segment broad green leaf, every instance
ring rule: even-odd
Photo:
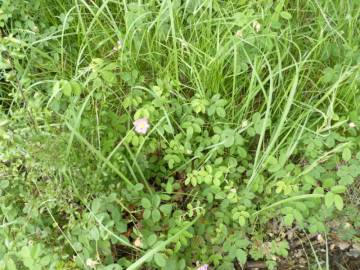
[[[159,207],[161,200],[161,199],[159,195],[155,195],[151,197],[152,201],[152,205],[155,207]]]
[[[123,270],[123,269],[120,265],[116,264],[111,264],[109,265],[108,265],[104,268],[102,269],[107,270]]]
[[[100,88],[103,84],[103,83],[101,79],[102,78],[95,78],[93,82],[93,88],[96,89]]]
[[[323,180],[322,186],[325,188],[332,188],[330,187],[334,186],[335,182],[335,179],[331,178],[325,178],[327,179]]]
[[[211,105],[210,107],[209,105],[208,111],[208,115],[211,116],[215,113],[216,109],[216,105]]]
[[[281,164],[276,164],[268,166],[268,171],[272,173],[279,171],[282,167]]]
[[[334,195],[334,199],[335,205],[336,208],[341,211],[342,210],[344,205],[342,197],[339,195]]]
[[[95,240],[95,241],[99,240],[99,236],[100,237],[98,229],[95,227],[93,227],[89,232],[89,239]]]
[[[45,266],[47,265],[51,262],[51,258],[52,259],[50,255],[48,255],[46,256],[41,258],[41,259],[39,263],[41,266]]]
[[[312,177],[308,175],[305,175],[304,178],[305,183],[309,184],[313,186],[317,185],[316,184],[316,180]]]
[[[173,257],[173,258],[168,259],[166,263],[165,269],[168,270],[177,270],[179,269],[178,262],[176,258],[177,257]]]
[[[118,66],[119,65],[115,62],[111,62],[113,63],[110,63],[103,67],[103,70],[107,70],[110,71],[116,69]]]
[[[237,249],[236,252],[236,257],[238,261],[241,264],[239,265],[244,265],[246,263],[247,259],[247,254],[244,250],[240,249]]]
[[[170,204],[163,204],[165,205],[161,205],[160,208],[159,208],[162,213],[164,213],[164,215],[169,216],[171,213],[172,209],[172,205]]]
[[[289,12],[283,11],[281,13],[280,11],[280,16],[285,19],[288,20],[289,20],[293,17],[292,16]]]
[[[9,259],[5,260],[6,266],[7,268],[5,269],[10,270],[17,270],[16,264],[14,262],[11,258],[7,258]]]
[[[343,152],[342,153],[342,157],[344,161],[349,161],[351,158],[351,150],[348,148],[344,148]]]
[[[37,266],[36,265],[35,260],[33,258],[29,257],[25,257],[24,259],[23,257],[23,264],[30,269],[34,270],[38,270],[34,268]]]
[[[79,96],[80,96],[81,92],[81,86],[78,82],[74,81],[70,81],[72,92],[74,95]]]
[[[150,246],[154,245],[157,239],[156,233],[155,235],[154,233],[150,235],[149,236],[147,239],[147,244]]]
[[[274,157],[273,156],[269,156],[267,160],[267,163],[271,165],[275,165],[278,164],[278,160]]]
[[[239,224],[242,226],[244,226],[246,222],[245,218],[242,216],[240,216],[238,220]]]
[[[338,186],[334,186],[331,188],[331,192],[339,194],[340,193],[344,193],[346,191],[346,187],[342,185],[336,185]]]
[[[152,205],[151,204],[150,200],[147,198],[142,198],[141,203],[141,204],[143,208],[147,209],[151,208]]]
[[[216,110],[217,115],[222,118],[224,118],[226,115],[225,109],[221,107],[217,107]]]
[[[354,182],[354,178],[350,175],[345,175],[341,177],[339,181],[340,186],[341,185],[346,185],[344,186],[350,185]]]
[[[294,220],[294,216],[291,214],[287,214],[284,218],[284,224],[288,226],[292,225],[292,224]]]
[[[257,211],[252,214],[253,215],[257,215],[260,213],[275,207],[286,203],[299,200],[310,199],[320,198],[324,197],[323,192],[321,188],[316,188],[314,191],[315,194],[307,194],[299,195],[284,199],[276,202]]]
[[[112,84],[116,82],[116,76],[112,71],[106,70],[102,70],[100,73],[102,78],[107,82],[107,83]]]
[[[223,131],[221,135],[223,142],[225,147],[230,147],[234,144],[235,138],[235,131],[231,129],[227,129]]]
[[[29,247],[27,246],[23,246],[20,251],[20,253],[21,257],[26,258],[32,257],[31,256],[31,252]]]
[[[240,216],[240,212],[234,212],[232,216],[233,219],[235,220],[239,218]]]
[[[134,190],[137,191],[141,191],[144,187],[144,185],[140,183],[136,183],[138,184],[134,185]]]
[[[61,82],[60,81],[56,81],[53,86],[52,91],[52,95],[55,96],[61,89],[61,84],[60,84]]]
[[[292,213],[294,217],[298,222],[302,222],[303,221],[303,217],[300,211],[299,211],[295,209],[293,209],[293,213]]]
[[[156,253],[154,256],[154,260],[156,264],[160,267],[165,267],[166,263],[166,259],[165,255],[164,255],[161,253]]]
[[[145,209],[143,214],[143,218],[145,219],[149,219],[151,215],[151,210],[149,209]]]
[[[328,208],[332,206],[334,202],[334,194],[332,192],[328,192],[325,196],[325,204],[327,208],[328,206]]]
[[[62,81],[61,82],[61,88],[64,95],[70,97],[72,92],[72,87],[70,83],[68,81],[64,80]]]
[[[158,222],[161,218],[161,215],[159,210],[157,209],[155,209],[153,210],[151,216],[152,214],[152,219],[154,222]]]
[[[0,190],[3,189],[7,188],[9,185],[9,181],[7,180],[4,180],[0,181]]]

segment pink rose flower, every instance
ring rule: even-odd
[[[196,269],[197,270],[208,270],[208,266],[209,268],[208,264],[205,264],[201,266]]]
[[[140,134],[146,134],[150,126],[149,122],[147,118],[142,118],[138,119],[133,122],[135,129],[136,132]]]

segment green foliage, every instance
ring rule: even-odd
[[[357,229],[360,225],[358,208],[360,167],[360,94],[359,3],[355,1],[215,1],[44,1],[0,0],[0,110],[0,269],[99,269],[103,270],[142,269],[191,270],[208,263],[211,269],[230,270],[251,260],[261,260],[274,270],[279,260],[288,256],[291,246],[284,232],[297,229],[314,234],[330,232],[329,221],[345,219],[351,225],[339,231],[339,238],[358,240]],[[134,123],[138,118],[146,121],[150,127],[141,133]]]

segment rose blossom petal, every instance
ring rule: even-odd
[[[136,132],[140,134],[146,134],[147,131],[150,126],[150,125],[147,118],[141,118],[139,119],[138,119],[133,122],[135,129]]]
[[[208,264],[205,264],[201,266],[196,269],[197,270],[208,270]]]

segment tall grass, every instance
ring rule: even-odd
[[[30,129],[33,134],[52,134],[55,145],[62,139],[57,162],[68,169],[75,171],[74,186],[81,186],[86,179],[99,175],[106,179],[115,174],[116,183],[109,184],[109,189],[115,189],[119,186],[133,188],[141,183],[146,187],[143,197],[161,193],[156,174],[148,171],[145,157],[141,153],[151,146],[151,137],[170,148],[172,139],[178,134],[187,135],[182,123],[186,121],[186,113],[179,117],[176,104],[190,104],[194,98],[208,99],[217,94],[226,100],[226,118],[213,120],[207,115],[201,133],[212,132],[212,127],[231,128],[241,135],[253,128],[253,115],[259,115],[262,121],[259,133],[247,142],[249,170],[244,177],[233,182],[249,191],[266,169],[271,159],[285,153],[284,163],[288,160],[299,162],[297,147],[304,137],[310,134],[322,137],[346,123],[350,111],[359,110],[359,64],[358,45],[360,8],[356,1],[331,0],[327,1],[313,0],[279,1],[291,14],[292,18],[281,18],[273,1],[242,1],[228,0],[185,1],[75,0],[70,1],[50,0],[39,0],[37,20],[44,25],[53,26],[38,33],[19,28],[10,21],[3,30],[8,33],[16,31],[19,44],[24,56],[12,64],[17,67],[16,81],[1,82],[1,104],[5,114],[25,109],[27,122],[13,124],[20,130]],[[166,104],[166,99],[157,112],[161,120],[152,124],[151,129],[136,148],[129,147],[128,137],[115,134],[118,130],[109,128],[107,117],[111,114],[127,117],[123,127],[131,131],[136,106],[124,106],[126,98],[140,92],[157,97],[154,87],[162,80],[168,82],[173,104]],[[171,176],[182,168],[198,169],[213,160],[212,153],[224,151],[221,142],[212,144],[165,174],[162,166],[158,168],[157,174]],[[54,84],[61,80],[81,82],[81,94],[64,102],[65,109],[59,109],[52,116],[47,115],[60,92],[54,92]],[[134,260],[127,269],[136,269],[176,240],[182,232],[187,230],[199,220],[195,217],[182,230],[143,253],[130,254]],[[256,197],[261,207],[252,216],[262,215],[268,210],[292,201],[323,198],[324,194],[305,194],[274,201],[268,198]],[[114,76],[118,79],[116,83],[97,86],[92,74],[100,64],[100,59],[105,63],[115,63]],[[307,174],[320,164],[353,143],[345,142],[317,157],[298,174],[299,178]],[[85,185],[76,195],[85,206],[85,211],[92,211],[88,205],[97,192]],[[107,228],[97,216],[93,214],[97,222],[126,246],[134,247]],[[162,129],[165,124],[175,132],[167,134]],[[65,238],[73,244],[62,228],[58,225]],[[269,177],[267,184],[275,183],[274,177]],[[59,197],[62,193],[58,191],[49,197]],[[56,220],[48,207],[49,216]],[[35,104],[46,111],[37,110]],[[333,122],[341,117],[342,122]],[[124,155],[118,156],[120,149]]]

